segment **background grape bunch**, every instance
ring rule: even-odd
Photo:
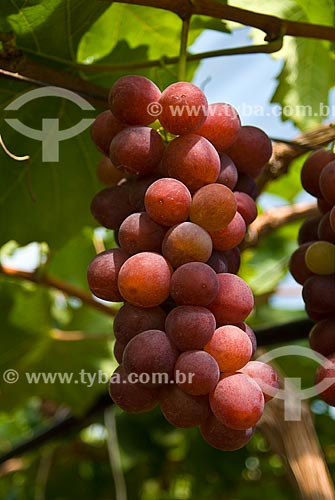
[[[278,375],[269,365],[250,360],[256,349],[256,337],[245,321],[254,306],[253,294],[247,284],[237,275],[240,263],[239,245],[245,236],[246,228],[257,216],[255,178],[260,174],[272,151],[271,142],[263,130],[250,126],[242,126],[236,110],[227,103],[208,104],[204,93],[192,83],[180,82],[171,85],[162,92],[152,81],[140,76],[128,76],[118,79],[109,92],[109,110],[98,115],[92,126],[92,138],[97,147],[104,155],[97,169],[98,178],[107,186],[94,197],[90,208],[98,223],[114,231],[118,247],[99,253],[88,267],[88,283],[94,296],[109,301],[125,301],[114,320],[115,345],[114,354],[120,365],[111,377],[110,394],[114,402],[126,412],[145,412],[159,404],[166,419],[177,427],[199,426],[204,439],[212,446],[225,450],[239,449],[248,442],[268,400],[278,387]]]
[[[303,286],[302,293],[307,314],[316,323],[310,332],[309,337],[310,347],[317,352],[328,358],[328,362],[324,363],[316,372],[316,383],[322,382],[326,378],[335,378],[335,155],[331,150],[319,149],[310,154],[303,166],[301,173],[301,182],[303,187],[308,193],[317,198],[320,214],[305,221],[300,228],[298,239],[299,247],[293,254],[290,261],[290,271],[297,282]],[[335,380],[320,396],[330,405],[335,406]]]

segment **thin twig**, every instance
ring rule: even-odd
[[[118,440],[117,433],[115,414],[115,407],[111,406],[105,410],[104,414],[105,426],[107,430],[107,445],[110,462],[114,480],[115,486],[115,496],[116,500],[127,500],[127,495],[126,484],[124,476],[122,470],[121,459]]]
[[[258,245],[260,239],[263,238],[274,230],[287,224],[296,221],[308,218],[318,214],[319,212],[316,202],[311,202],[307,203],[301,203],[293,205],[287,205],[270,209],[262,214],[249,226],[247,234],[241,249],[253,247]]]
[[[110,3],[114,2],[135,5],[140,5],[158,8],[173,12],[183,19],[187,16],[196,15],[203,15],[236,22],[248,26],[254,27],[259,29],[266,33],[268,40],[273,40],[283,34],[308,38],[312,38],[335,41],[335,29],[331,26],[319,25],[303,22],[299,22],[281,19],[275,16],[255,12],[228,5],[211,0],[108,0],[104,0]]]
[[[57,289],[69,296],[75,297],[82,301],[82,302],[111,316],[115,316],[119,308],[113,306],[109,306],[97,301],[89,294],[85,291],[71,284],[53,276],[46,274],[39,276],[38,271],[34,272],[28,272],[0,265],[0,274],[3,274],[12,278],[16,278],[30,281],[34,283]]]
[[[187,48],[188,37],[190,25],[190,16],[184,18],[182,23],[182,27],[180,43],[180,49],[178,67],[178,81],[184,81],[186,77]]]

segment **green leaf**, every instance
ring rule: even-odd
[[[81,288],[89,290],[88,289],[86,274],[86,270],[90,262],[96,254],[93,242],[93,230],[87,227],[76,236],[67,242],[67,244],[54,254],[50,260],[46,268],[46,272],[56,277]]]
[[[4,411],[17,407],[33,396],[44,397],[69,406],[75,414],[80,414],[107,388],[106,379],[116,366],[112,353],[112,344],[107,337],[100,335],[99,327],[108,334],[112,332],[112,319],[103,317],[97,321],[98,313],[90,313],[77,309],[69,327],[79,327],[78,318],[82,317],[82,324],[93,333],[82,340],[67,340],[65,331],[61,338],[52,335],[51,301],[49,291],[34,284],[13,282],[3,277],[0,281],[0,318],[3,331],[0,358],[0,370],[1,374],[10,369],[18,372],[19,380],[12,384],[2,382],[0,392],[1,406]],[[55,381],[47,383],[43,378],[35,382],[30,382],[28,377],[32,374],[41,373],[55,375]],[[61,377],[69,373],[70,381],[62,383]]]
[[[15,240],[21,245],[34,241],[45,241],[53,248],[59,248],[71,237],[79,232],[84,225],[96,225],[90,213],[89,204],[94,195],[100,188],[95,172],[99,155],[91,141],[88,129],[73,138],[59,142],[59,162],[42,162],[41,142],[22,135],[15,131],[5,123],[2,128],[2,136],[7,147],[11,152],[19,156],[30,154],[30,163],[16,161],[8,157],[1,148],[0,155],[0,245],[10,240]],[[17,111],[2,111],[1,120],[14,116],[27,126],[41,130],[41,118],[59,118],[59,126],[61,130],[71,127],[82,119],[92,117],[92,112],[83,112],[76,104],[64,99],[52,97],[43,97],[27,103]],[[26,86],[2,80],[0,96],[0,102],[3,108],[16,97],[18,93],[30,89]]]
[[[82,36],[94,21],[104,12],[108,5],[101,2],[88,2],[84,0],[39,0],[35,1],[17,0],[9,0],[1,15],[1,24],[9,26],[16,35],[19,47],[36,55],[53,56],[66,60],[75,60],[77,46]]]
[[[136,49],[140,47],[144,49],[148,59],[154,59],[166,56],[177,56],[179,52],[181,25],[181,20],[173,13],[163,10],[147,7],[117,3],[110,6],[107,10],[83,37],[80,43],[77,57],[79,62],[83,63],[87,62],[91,63],[103,58],[114,51],[120,41],[125,42],[130,49]],[[192,44],[202,28],[195,25],[190,31],[189,44]]]

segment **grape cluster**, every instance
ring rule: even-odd
[[[256,338],[250,327],[244,322],[254,306],[253,294],[247,284],[237,275],[240,264],[239,245],[245,236],[247,226],[257,217],[255,179],[271,156],[271,142],[263,130],[250,126],[242,126],[236,110],[226,103],[208,104],[204,93],[192,83],[182,82],[171,85],[161,93],[154,83],[142,76],[127,76],[119,79],[109,92],[109,110],[98,115],[92,127],[92,137],[98,149],[105,155],[98,167],[98,178],[108,186],[93,198],[91,210],[98,223],[115,231],[115,238],[119,246],[98,254],[88,266],[88,283],[93,294],[103,300],[124,302],[114,320],[115,356],[120,365],[111,377],[110,394],[114,402],[126,412],[145,412],[158,404],[167,420],[177,427],[199,426],[204,439],[214,447],[226,450],[238,449],[248,442],[262,413],[269,394],[278,387],[277,373],[266,364],[250,360],[256,348]],[[159,110],[159,121],[153,117],[153,110]]]
[[[328,358],[328,362],[326,362],[317,370],[316,383],[321,382],[327,378],[335,378],[335,155],[331,150],[319,149],[310,154],[302,167],[301,176],[301,181],[303,188],[317,199],[320,214],[304,221],[300,229],[298,239],[299,246],[292,255],[290,261],[290,271],[297,282],[303,286],[303,298],[308,316],[316,323],[309,334],[309,341],[312,349]],[[320,396],[330,405],[335,406],[335,383],[332,383]]]

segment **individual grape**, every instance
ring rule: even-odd
[[[192,199],[190,193],[186,186],[181,182],[172,178],[162,178],[152,183],[146,192],[144,200],[146,210],[150,217],[156,222],[164,226],[172,226],[185,221],[188,219]]]
[[[226,257],[224,253],[223,252],[213,251],[211,256],[207,262],[205,263],[208,265],[217,273],[222,273],[229,272],[228,269],[228,262]]]
[[[318,240],[318,227],[320,222],[322,218],[322,215],[317,215],[304,221],[299,230],[298,237],[298,241],[299,245],[310,242]]]
[[[168,422],[175,427],[186,428],[200,425],[206,418],[209,412],[209,403],[207,395],[195,396],[186,393],[180,389],[175,385],[164,387],[160,390],[159,400],[161,411]]]
[[[148,411],[154,408],[158,402],[158,390],[154,388],[148,388],[138,383],[132,383],[128,380],[128,376],[121,364],[114,372],[110,380],[109,389],[109,393],[114,403],[123,410],[129,413],[140,413]]]
[[[154,172],[162,158],[164,150],[164,144],[162,138],[153,128],[137,126],[135,127],[128,127],[117,134],[112,141],[110,145],[110,158],[115,167],[120,169],[126,173],[142,175],[150,174]]]
[[[244,331],[248,336],[251,342],[252,346],[252,357],[255,353],[257,348],[257,341],[256,336],[254,332],[251,327],[247,324],[243,322],[241,322],[234,325],[236,326]]]
[[[306,280],[310,277],[313,276],[313,272],[307,267],[305,260],[305,256],[308,249],[314,242],[309,242],[303,244],[296,249],[292,254],[289,263],[289,268],[290,272],[297,283],[303,285]]]
[[[100,113],[95,119],[91,127],[91,137],[98,150],[108,157],[110,144],[113,138],[122,130],[127,127],[127,124],[117,119],[109,109],[105,111]]]
[[[328,319],[331,314],[328,312],[321,312],[312,310],[311,308],[305,305],[305,309],[307,314],[312,321],[316,323],[322,321],[326,319]]]
[[[319,223],[318,228],[318,239],[323,240],[331,243],[335,243],[335,232],[332,227],[331,225],[330,214],[332,212],[328,212],[323,215],[323,216]]]
[[[145,194],[150,185],[157,180],[157,177],[153,175],[148,176],[136,178],[129,183],[129,201],[135,212],[145,212],[145,206],[144,202]]]
[[[129,302],[134,305],[141,307],[154,307],[159,305],[167,299],[169,292],[171,273],[171,269],[169,263],[161,255],[151,252],[143,252],[131,256],[123,265],[119,273],[118,284],[120,292],[124,300]]]
[[[219,379],[220,373],[218,365],[214,358],[209,354],[202,350],[194,350],[181,353],[178,358],[175,365],[175,379],[180,389],[188,394],[195,396],[203,395],[207,394],[214,389]]]
[[[122,223],[119,229],[118,235],[119,245],[127,252],[131,255],[141,252],[160,252],[162,243],[166,232],[166,229],[152,220],[146,212],[140,212],[129,215]]]
[[[240,250],[237,246],[233,248],[222,252],[227,261],[228,267],[228,271],[226,272],[233,274],[237,274],[239,270],[240,266],[241,259],[240,254]]]
[[[202,349],[207,342],[209,342],[215,330],[216,326],[215,317],[207,308],[199,306],[191,306],[187,305],[173,308],[166,317],[165,330],[172,343],[175,344],[180,351],[197,350]]]
[[[89,265],[87,272],[87,279],[90,290],[95,296],[101,299],[114,302],[118,302],[123,300],[118,287],[118,278],[121,267],[127,260],[129,256],[124,250],[116,248],[99,253],[100,254],[96,255]]]
[[[327,213],[328,212],[332,209],[333,204],[328,203],[327,201],[322,198],[319,197],[317,200],[317,203],[319,211],[323,214]]]
[[[251,428],[243,430],[237,430],[229,428],[219,421],[211,412],[205,421],[200,426],[201,435],[206,442],[211,446],[220,450],[227,451],[232,451],[240,449],[248,443],[253,435],[255,428]]]
[[[97,171],[96,171],[98,179],[100,182],[108,187],[112,187],[117,185],[121,180],[125,178],[125,174],[114,166],[108,157],[104,156],[99,162],[97,167]]]
[[[204,350],[210,354],[217,362],[221,372],[233,372],[238,370],[248,363],[252,355],[252,345],[249,336],[241,329],[233,325],[226,325],[216,329],[208,343],[204,346]]]
[[[335,317],[322,320],[316,323],[309,333],[309,341],[311,349],[322,354],[324,356],[328,356],[335,352]]]
[[[258,188],[256,183],[254,179],[249,175],[239,172],[238,176],[238,180],[236,185],[235,188],[236,191],[243,192],[249,195],[252,199],[256,199],[258,195]]]
[[[91,212],[92,214],[99,224],[109,229],[118,229],[125,218],[126,218],[134,211],[129,201],[129,195],[128,186],[125,184],[106,188],[97,193],[94,197],[91,204]]]
[[[254,426],[258,421],[262,415],[264,408],[264,397],[261,389],[257,383],[250,377],[243,373],[234,373],[232,374],[222,375],[220,380],[210,395],[210,406],[213,413],[219,421],[228,427],[238,430],[244,430]]]
[[[208,105],[208,112],[204,123],[197,131],[198,134],[203,136],[213,144],[217,150],[221,152],[233,144],[237,138],[241,125],[240,119],[238,114],[234,107],[226,103],[216,103]]]
[[[272,154],[272,145],[270,139],[263,130],[253,126],[242,126],[238,133],[237,138],[231,146],[225,151],[233,160],[239,172],[242,172],[254,177],[259,174],[259,170],[268,162]]]
[[[205,263],[197,262],[189,262],[177,268],[172,275],[170,286],[170,294],[174,301],[179,305],[206,306],[214,300],[218,292],[219,287],[217,275],[213,269]]]
[[[246,225],[249,225],[256,219],[258,212],[257,206],[255,202],[252,197],[247,194],[243,192],[235,191],[234,194],[237,204],[237,211],[240,213],[244,220]]]
[[[173,379],[174,367],[178,357],[178,350],[170,341],[164,331],[156,330],[148,330],[138,334],[130,340],[125,349],[123,356],[123,364],[125,369],[128,374],[134,374],[138,379],[140,383],[149,386],[155,386],[169,383]]]
[[[329,219],[330,221],[330,225],[333,231],[335,232],[335,205],[330,212],[330,217],[329,215],[330,219]]]
[[[227,226],[232,220],[236,212],[237,205],[234,195],[229,188],[221,184],[209,184],[199,189],[193,196],[190,208],[190,220],[208,231],[214,231],[219,230]]]
[[[117,340],[116,340],[114,344],[113,350],[114,356],[117,362],[120,364],[122,363],[123,355],[126,345],[123,344]]]
[[[334,314],[335,306],[335,276],[316,276],[316,275],[309,278],[304,284],[302,293],[303,299],[308,309],[320,313],[329,313],[329,315]]]
[[[219,153],[220,161],[220,170],[219,175],[216,181],[217,183],[222,184],[226,186],[232,190],[235,188],[238,178],[238,173],[237,169],[235,165],[229,156],[224,153]]]
[[[214,183],[217,179],[220,171],[220,159],[218,154],[213,145],[203,137],[195,134],[187,134],[187,135],[176,138],[169,143],[164,153],[162,162],[164,169],[168,171],[169,176],[177,179],[185,184],[192,193],[206,184]]]
[[[173,134],[178,135],[195,132],[205,121],[208,108],[208,104],[205,94],[196,86],[191,83],[185,82],[178,82],[169,86],[163,91],[159,101],[161,108],[159,119],[164,129]]]
[[[158,87],[151,81],[143,76],[135,75],[128,75],[120,78],[115,82],[110,90],[108,101],[110,108],[117,118],[130,125],[147,125],[153,122],[156,118],[150,112],[150,105],[160,100],[161,93]]]
[[[242,216],[239,212],[236,212],[231,222],[225,227],[221,229],[214,231],[209,231],[210,236],[213,244],[213,248],[218,251],[229,250],[235,247],[241,243],[245,235],[246,231],[246,225],[244,220]]]
[[[272,399],[275,395],[279,388],[279,381],[277,372],[269,365],[265,363],[257,361],[249,361],[246,365],[239,370],[241,372],[247,375],[253,379],[257,383],[261,389],[263,393],[265,403]]]
[[[335,356],[333,353],[324,364],[317,369],[316,376],[316,381],[315,379],[316,384],[327,381],[325,380],[328,379],[327,383],[328,387],[319,396],[328,404],[335,407]]]
[[[214,301],[209,304],[208,307],[213,313],[216,319],[218,325],[233,324],[243,322],[250,313],[254,304],[254,300],[252,292],[248,285],[239,277],[234,274],[226,273],[216,275],[219,281],[219,291]]]
[[[186,263],[195,261],[206,262],[210,257],[212,250],[212,240],[208,233],[201,227],[191,222],[183,222],[169,229],[164,238],[162,245],[162,253],[167,260],[176,268]]]
[[[301,172],[301,183],[303,187],[307,192],[316,197],[321,197],[321,191],[319,185],[319,180],[321,172],[326,165],[331,161],[335,160],[335,155],[330,151],[324,149],[320,149],[310,154],[304,163]]]
[[[335,245],[327,241],[319,241],[311,244],[307,249],[305,256],[305,261],[306,265],[311,272],[320,275],[324,275],[335,274]]]
[[[147,330],[164,330],[165,324],[166,314],[160,307],[146,308],[138,307],[126,302],[118,311],[114,319],[113,327],[116,340],[123,345],[127,345],[131,339],[140,333]]]
[[[319,185],[322,197],[329,203],[333,205],[335,204],[335,158],[323,168],[320,175],[319,181]]]

